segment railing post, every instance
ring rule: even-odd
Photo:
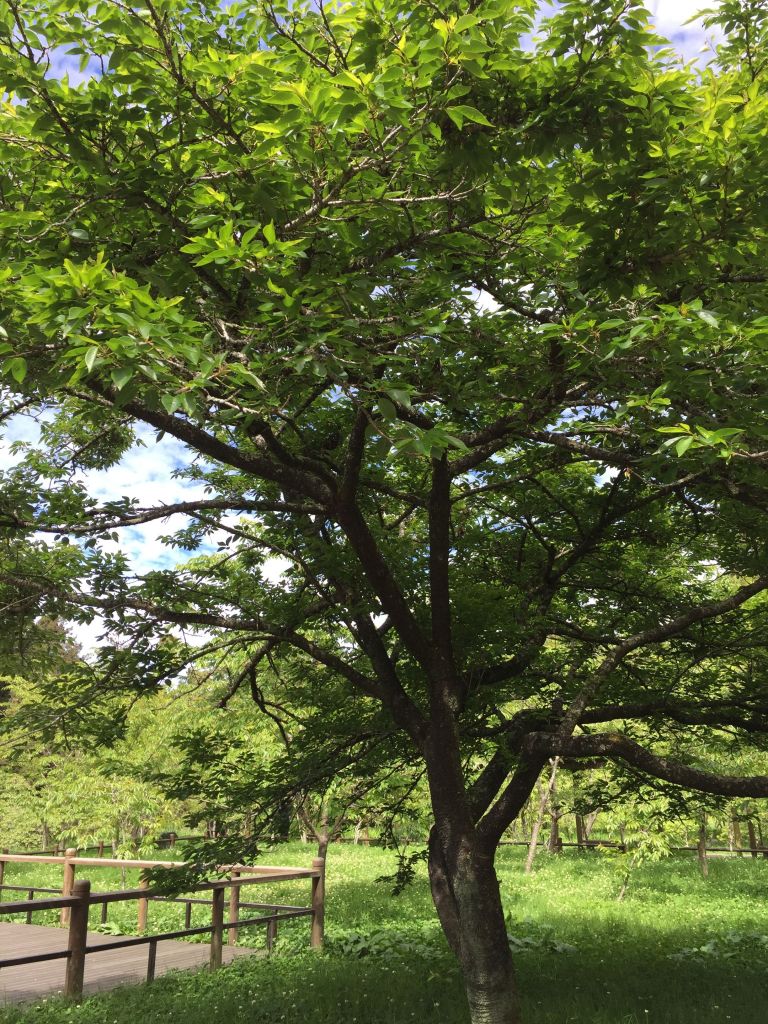
[[[148,900],[145,896],[138,899],[138,914],[137,929],[140,934],[145,933],[147,926]],[[142,877],[139,882],[139,888],[145,890],[149,888],[149,883],[147,879]]]
[[[149,941],[148,952],[147,974],[146,979],[147,983],[153,982],[155,977],[157,950],[157,941]]]
[[[0,858],[0,886],[4,885],[4,879],[6,862]],[[2,854],[7,854],[10,850],[7,848],[2,848]],[[0,899],[2,898],[2,894],[0,890]]]
[[[75,876],[75,866],[70,859],[76,857],[78,851],[74,848],[66,848],[64,855],[66,859],[64,865],[62,891],[64,897],[70,896],[74,892]],[[66,907],[61,909],[60,922],[62,926],[66,925],[70,919],[70,909]]]
[[[274,918],[267,923],[266,940],[266,949],[270,954],[273,950],[274,945],[277,938],[278,925],[277,920]]]
[[[222,963],[224,904],[224,886],[212,889],[212,929],[210,949],[210,969],[214,970],[220,967]]]
[[[230,887],[229,906],[229,921],[239,921],[240,889],[240,885],[234,885]],[[239,931],[238,927],[228,929],[227,943],[232,946],[237,942]],[[231,873],[231,878],[235,879],[239,878],[241,874],[239,870],[233,869]]]
[[[325,858],[314,858],[312,863],[313,869],[319,871],[319,875],[312,878],[312,902],[311,935],[310,944],[312,948],[321,949],[323,945],[324,931],[324,908],[325,886]]]
[[[64,992],[65,996],[78,999],[82,996],[86,950],[90,895],[90,880],[79,880],[74,883],[72,895],[79,901],[71,908],[68,947],[70,955],[67,961]]]

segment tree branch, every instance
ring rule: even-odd
[[[697,769],[660,755],[656,755],[621,733],[613,732],[587,736],[565,737],[544,733],[531,734],[525,743],[531,753],[539,756],[592,757],[606,757],[612,760],[621,760],[646,774],[682,787],[728,797],[768,797],[768,776],[732,776],[715,774]]]
[[[727,598],[692,608],[666,622],[638,633],[617,644],[603,660],[590,681],[574,699],[563,717],[559,731],[560,736],[570,735],[593,697],[598,691],[603,682],[618,665],[632,652],[642,647],[660,643],[682,633],[692,625],[708,619],[718,617],[740,606],[752,597],[768,588],[768,576],[760,576],[751,583],[743,586]]]

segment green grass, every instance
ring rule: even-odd
[[[709,879],[699,877],[694,856],[682,857],[637,869],[625,900],[615,900],[620,881],[614,860],[600,854],[540,856],[533,876],[523,876],[521,851],[507,848],[500,853],[499,873],[515,945],[526,1020],[530,1024],[762,1024],[768,1016],[768,861],[711,859]],[[214,974],[166,976],[149,987],[129,988],[87,1000],[78,1008],[53,999],[33,1007],[0,1010],[1,1024],[48,1024],[75,1019],[83,1024],[267,1024],[466,1024],[460,978],[436,927],[424,871],[404,894],[395,898],[376,877],[393,872],[393,855],[377,848],[332,847],[328,873],[326,956],[299,951],[307,940],[307,921],[285,927],[280,944],[285,955],[241,962]],[[307,883],[257,887],[261,902],[306,902]],[[265,854],[265,862],[307,865],[312,848],[291,844]],[[183,912],[181,907],[149,905],[152,931],[177,926]],[[59,868],[37,871],[38,885],[60,879]],[[30,868],[13,868],[8,881],[31,881]],[[100,880],[89,870],[95,888],[116,887],[119,875]]]

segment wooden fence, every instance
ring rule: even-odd
[[[68,948],[63,951],[0,959],[0,969],[58,959],[67,959],[64,995],[75,998],[82,996],[85,955],[146,944],[148,951],[146,981],[151,982],[154,978],[158,942],[210,933],[210,968],[221,967],[224,933],[231,944],[237,940],[239,927],[266,926],[266,949],[271,951],[276,938],[279,922],[302,917],[310,917],[310,946],[322,948],[324,929],[324,861],[315,858],[310,869],[266,866],[231,865],[218,869],[230,877],[221,880],[200,882],[189,893],[211,892],[210,900],[187,895],[171,897],[151,889],[144,879],[136,889],[101,893],[91,892],[91,881],[74,877],[78,866],[92,866],[140,869],[187,866],[182,862],[129,860],[80,857],[71,849],[63,856],[0,853],[0,901],[4,892],[26,892],[27,899],[13,902],[0,902],[0,916],[24,914],[29,925],[35,912],[60,909],[60,922],[69,926]],[[120,937],[111,942],[87,945],[90,907],[100,905],[100,923],[106,923],[109,904],[136,900],[138,904],[138,932],[146,931],[149,902],[185,903],[185,927],[174,931],[134,937]],[[245,902],[240,898],[243,886],[308,878],[311,882],[311,901],[309,906]],[[8,863],[63,864],[62,891],[37,887],[8,885],[4,883],[5,868]],[[211,906],[211,925],[190,927],[192,905]],[[241,910],[259,910],[269,912],[255,917],[240,917]],[[224,921],[225,891],[229,890],[229,919]],[[36,892],[46,894],[42,899],[35,899]]]
[[[588,839],[580,843],[558,840],[558,849],[567,848],[573,848],[581,851],[596,850],[602,848],[615,849],[626,853],[627,845],[618,841]],[[712,853],[724,853],[738,855],[748,854],[754,858],[761,856],[768,859],[768,847],[757,845],[747,847],[715,846],[707,844],[705,848],[707,854]],[[700,846],[677,846],[669,848],[672,853],[700,852]],[[529,842],[517,840],[502,840],[499,846],[510,846],[529,847]]]
[[[178,844],[194,840],[203,840],[207,836],[201,834],[191,835],[180,835],[174,832],[167,832],[155,839],[151,844],[160,849],[174,847]],[[63,855],[66,848],[66,842],[58,842],[50,849],[27,851],[22,851],[17,855],[32,856],[50,856]],[[97,853],[99,857],[103,857],[106,850],[112,848],[112,842],[102,840],[89,845],[77,847],[78,854],[85,853],[92,851]],[[9,851],[6,847],[1,852],[6,855]]]

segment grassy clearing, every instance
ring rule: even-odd
[[[620,882],[615,862],[598,854],[540,857],[533,876],[522,875],[522,853],[507,848],[500,853],[499,872],[514,942],[527,1019],[530,1024],[707,1024],[764,1024],[768,999],[768,860],[712,860],[709,880],[700,879],[693,856],[638,868],[625,901],[615,900]],[[153,986],[128,989],[88,1000],[77,1008],[52,1000],[34,1007],[0,1011],[1,1024],[47,1024],[75,1019],[84,1024],[158,1024],[183,1020],[185,1024],[363,1024],[465,1024],[460,980],[435,923],[424,872],[406,893],[394,899],[376,878],[393,870],[393,855],[377,849],[344,846],[332,849],[328,882],[328,953],[322,957],[299,951],[307,940],[307,922],[286,927],[280,942],[284,955],[267,960],[242,961],[216,974],[178,975],[159,979]],[[259,900],[306,901],[306,883],[259,887]],[[265,862],[306,865],[312,849],[292,843],[264,856]],[[173,926],[183,912],[181,907],[150,906],[150,923],[154,931]],[[28,869],[15,868],[9,880],[31,880]],[[120,876],[100,881],[90,872],[97,887],[114,886]],[[38,872],[54,884],[55,872]]]

